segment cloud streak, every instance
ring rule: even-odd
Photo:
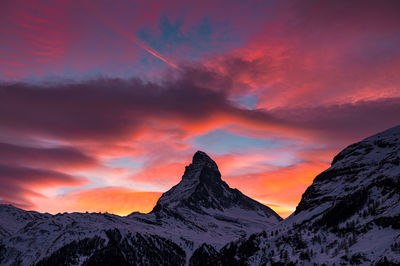
[[[0,181],[2,185],[0,189],[1,201],[3,203],[11,203],[17,207],[30,208],[38,207],[32,202],[32,197],[45,197],[37,191],[43,188],[62,186],[77,186],[85,184],[87,180],[67,174],[47,169],[37,169],[18,166],[13,166],[0,164]]]
[[[86,6],[86,10],[95,16],[102,22],[117,33],[144,50],[151,55],[159,59],[167,64],[171,67],[178,69],[178,66],[169,60],[168,60],[162,55],[154,49],[152,48],[144,42],[139,39],[132,33],[126,30],[122,27],[117,24],[111,19],[109,19],[103,16],[92,7]]]
[[[57,169],[61,168],[66,169],[81,169],[99,166],[99,164],[97,160],[83,153],[76,148],[72,147],[54,147],[50,148],[36,147],[30,147],[6,143],[0,143],[0,162],[11,164],[28,165],[36,167],[45,168]]]

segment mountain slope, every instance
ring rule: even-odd
[[[53,215],[24,211],[8,205],[0,205],[0,265],[109,265],[112,261],[118,265],[182,265],[188,262],[193,251],[205,242],[217,250],[230,241],[266,230],[283,220],[269,208],[249,198],[236,189],[232,189],[221,179],[221,175],[215,162],[203,152],[197,151],[193,157],[193,162],[187,167],[180,183],[162,195],[151,213],[147,214],[135,213],[125,217],[110,214],[92,213],[68,213]]]
[[[181,210],[186,209],[190,209],[198,213],[203,213],[211,209],[225,212],[233,208],[239,208],[250,211],[254,211],[262,217],[271,220],[274,224],[278,221],[282,220],[277,214],[268,207],[244,195],[238,189],[232,189],[221,179],[221,175],[215,162],[204,152],[199,151],[194,154],[192,165],[187,166],[181,182],[162,195],[153,211],[156,212],[164,208]]]
[[[400,263],[400,127],[395,127],[351,145],[338,154],[333,160],[331,167],[316,177],[310,187],[306,190],[295,212],[278,226],[262,234],[255,234],[248,239],[231,243],[224,247],[219,254],[210,253],[210,259],[221,265],[253,265],[266,264],[270,265],[276,263],[309,265],[313,263],[331,265],[335,264],[392,265]]]
[[[199,151],[194,154],[192,165],[187,166],[181,182],[162,195],[153,210],[147,217],[155,217],[155,221],[161,221],[162,223],[177,224],[181,221],[192,224],[192,230],[200,232],[196,238],[204,239],[197,244],[204,242],[218,246],[228,239],[234,239],[265,230],[274,225],[278,224],[282,219],[272,210],[268,207],[257,202],[244,195],[238,189],[232,189],[221,179],[221,175],[215,162],[204,152]]]
[[[400,186],[400,127],[399,126],[365,139],[348,147],[341,152],[333,159],[331,167],[316,177],[313,183],[306,191],[303,195],[301,200],[290,220],[294,220],[298,222],[302,222],[310,217],[317,215],[319,212],[324,214],[328,221],[320,219],[320,223],[329,226],[335,226],[342,221],[350,217],[367,205],[377,204],[378,212],[384,214],[384,209],[389,210],[392,214],[398,203],[398,193]],[[327,216],[331,214],[335,213],[331,218]],[[333,219],[335,215],[338,219]],[[346,212],[340,211],[346,209]]]

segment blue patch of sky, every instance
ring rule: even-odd
[[[253,148],[261,149],[276,148],[280,146],[279,142],[273,139],[256,138],[244,136],[233,134],[224,130],[218,130],[211,131],[207,134],[199,136],[190,141],[194,146],[211,152],[217,154],[224,154],[232,152],[241,152],[245,149],[255,149]]]
[[[100,182],[94,182],[97,180],[92,177],[93,176],[91,173],[87,172],[80,172],[79,174],[75,174],[76,177],[80,177],[89,179],[90,181],[88,184],[77,187],[61,187],[57,192],[57,196],[60,196],[79,191],[95,189],[105,187],[105,184]]]
[[[144,162],[139,160],[135,160],[131,157],[127,156],[126,157],[122,157],[116,158],[111,159],[106,162],[105,163],[106,166],[114,168],[121,168],[133,170],[139,170],[144,167]]]
[[[80,176],[89,179],[91,182],[78,188],[74,187],[64,187],[60,189],[58,195],[62,195],[68,193],[80,190],[93,189],[105,187],[109,187],[109,184],[103,180],[105,173],[99,171],[83,171],[75,173],[76,176]],[[113,168],[121,168],[129,170],[129,175],[135,174],[141,170],[144,166],[144,162],[140,159],[136,160],[131,157],[127,156],[126,157],[122,157],[110,159],[104,162],[105,166]],[[140,189],[146,188],[147,190],[146,184],[142,186],[131,182],[131,188]]]
[[[229,22],[221,22],[213,25],[206,16],[195,25],[190,26],[187,30],[183,31],[184,19],[180,18],[172,20],[165,15],[160,18],[158,28],[160,32],[155,32],[146,27],[139,29],[136,33],[138,37],[160,53],[173,53],[175,49],[179,49],[180,45],[186,45],[190,47],[189,51],[185,50],[189,54],[180,54],[179,58],[193,59],[205,52],[222,52],[232,48],[239,47],[240,43],[240,39],[237,34],[235,35]]]
[[[254,109],[259,100],[257,96],[253,94],[246,94],[246,95],[238,97],[237,97],[233,99],[232,100],[242,106],[248,109]]]

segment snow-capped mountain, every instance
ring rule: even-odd
[[[180,220],[185,223],[190,222],[193,226],[193,230],[199,231],[200,235],[195,238],[203,238],[200,244],[204,242],[219,246],[222,238],[224,243],[228,238],[234,239],[248,235],[249,233],[260,232],[269,228],[273,225],[277,224],[283,219],[268,207],[242,194],[239,190],[230,188],[221,178],[221,175],[215,162],[204,152],[198,151],[194,155],[192,164],[187,167],[180,183],[175,186],[161,196],[153,210],[147,217],[155,218],[163,223],[170,223],[175,226]]]
[[[348,147],[334,157],[331,167],[317,176],[310,187],[306,190],[294,213],[280,224],[271,230],[258,234],[254,234],[250,238],[230,243],[218,252],[204,245],[195,251],[193,256],[200,253],[203,260],[215,265],[327,265],[400,265],[400,126],[365,139]]]
[[[202,151],[194,155],[192,164],[187,167],[180,183],[162,195],[150,214],[133,213],[126,217],[97,213],[44,214],[24,211],[8,205],[0,205],[0,264],[7,265],[225,265],[400,265],[400,126],[365,139],[346,148],[333,159],[331,167],[317,176],[304,194],[294,213],[284,221],[269,208],[247,197],[235,189],[231,189],[222,179],[216,163]]]
[[[181,182],[162,195],[153,211],[157,212],[163,209],[167,209],[179,211],[185,211],[190,210],[194,212],[203,214],[210,210],[215,210],[223,212],[227,215],[235,209],[240,209],[255,213],[255,215],[262,219],[264,223],[269,221],[275,224],[282,219],[273,211],[268,207],[242,194],[239,190],[230,188],[222,179],[216,163],[204,152],[199,151],[194,154],[192,165],[187,166]]]
[[[204,152],[198,151],[193,157],[193,162],[187,167],[180,183],[162,195],[150,214],[133,213],[125,217],[110,214],[94,213],[69,213],[53,215],[24,211],[8,205],[0,205],[0,264],[5,265],[165,265],[180,265],[187,264],[193,251],[205,242],[217,250],[229,242],[248,235],[266,230],[278,224],[282,219],[271,209],[249,198],[236,189],[231,189],[222,179],[216,163]]]

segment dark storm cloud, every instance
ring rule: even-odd
[[[354,141],[362,137],[374,134],[380,131],[400,124],[400,98],[384,98],[380,99],[367,101],[359,101],[354,103],[338,104],[334,105],[320,106],[301,108],[279,108],[272,111],[273,115],[282,119],[290,121],[302,128],[307,128],[312,134],[324,139],[326,143],[338,142],[339,143],[344,143],[344,141]]]
[[[115,79],[101,79],[79,83],[69,84],[61,84],[41,86],[22,83],[0,85],[0,129],[18,134],[29,135],[39,135],[58,139],[77,140],[110,140],[123,137],[130,136],[142,126],[152,122],[151,118],[184,123],[192,123],[205,121],[215,114],[234,115],[239,117],[251,117],[254,112],[255,120],[268,124],[272,120],[269,114],[242,109],[232,104],[224,90],[215,90],[200,86],[191,81],[189,77],[159,84],[142,82],[138,79],[125,80]]]

